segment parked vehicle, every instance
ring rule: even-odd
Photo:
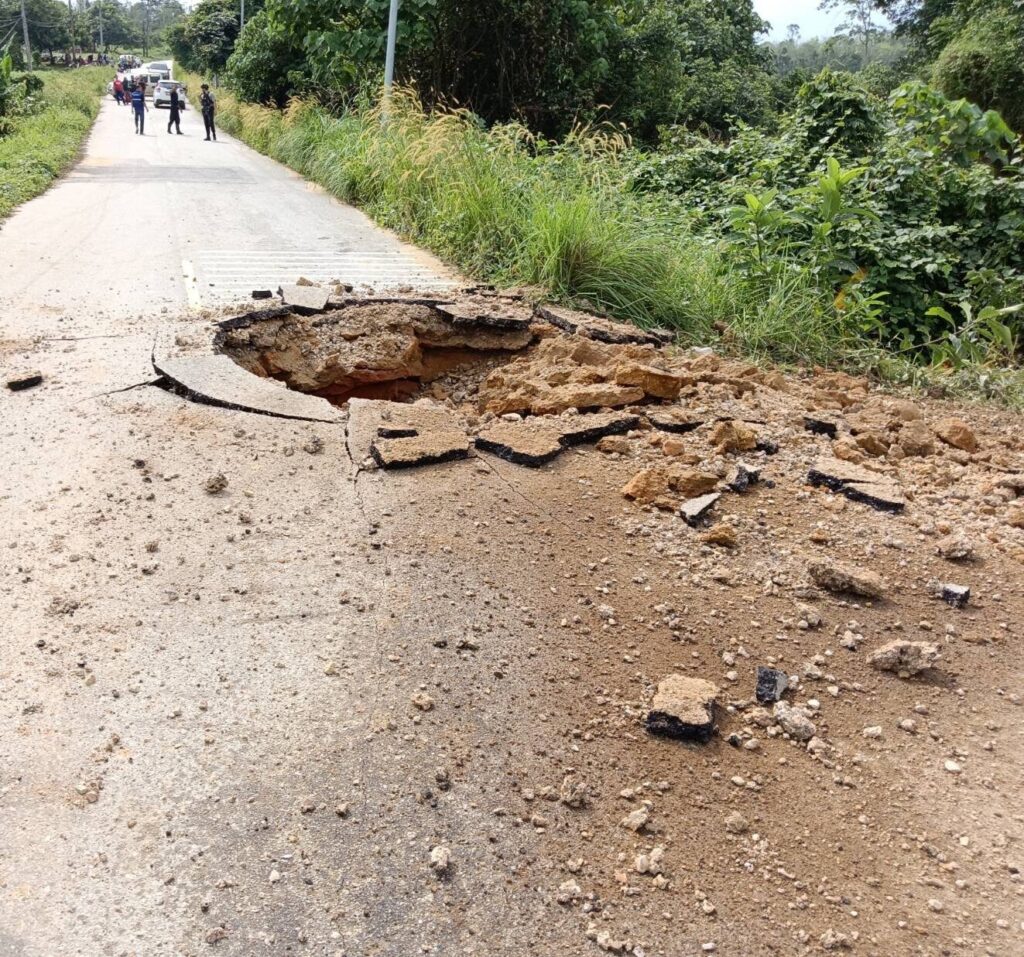
[[[143,65],[142,69],[151,73],[160,74],[162,80],[170,80],[172,75],[172,63],[165,61],[156,61]]]
[[[169,80],[161,80],[156,86],[153,91],[153,106],[158,109],[163,107],[170,108],[171,91],[176,88],[179,93],[180,109],[186,110],[186,97],[187,89],[185,85],[179,81]]]

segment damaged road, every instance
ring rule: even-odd
[[[1018,415],[886,394],[862,379],[823,371],[793,375],[651,340],[607,342],[608,326],[572,313],[562,328],[520,301],[447,304],[435,294],[398,311],[365,300],[311,315],[237,324],[139,302],[122,286],[137,337],[55,342],[56,312],[5,306],[4,368],[43,371],[40,385],[3,395],[3,631],[0,951],[39,957],[59,954],[590,955],[1017,953],[1022,939],[1020,622],[1024,611],[1024,444]],[[900,490],[902,511],[881,511],[807,476],[834,458]],[[371,452],[449,435],[466,457],[412,468],[381,469]],[[159,364],[192,383],[184,396],[151,387],[81,400],[153,375],[150,342],[160,332]],[[317,408],[318,420],[257,413],[268,396]],[[519,465],[484,447],[495,430],[502,446],[555,457]],[[111,327],[87,301],[72,317],[82,337]],[[970,590],[962,607],[936,598],[932,581]],[[719,496],[693,528],[683,516],[701,496]],[[3,238],[33,248],[13,219]],[[836,431],[807,429],[804,418],[833,423]]]

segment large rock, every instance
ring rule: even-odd
[[[671,674],[659,682],[646,723],[649,732],[683,740],[708,741],[714,731],[714,712],[718,690],[715,684],[705,680],[677,674]]]
[[[688,377],[636,362],[628,362],[617,366],[615,370],[615,382],[621,385],[638,386],[648,396],[669,400],[678,398],[682,387],[693,380]]]
[[[908,678],[933,666],[940,657],[940,651],[937,645],[927,642],[918,642],[900,639],[888,643],[868,656],[868,663],[878,670],[894,672],[901,678]]]
[[[935,453],[935,438],[931,429],[919,418],[906,423],[899,432],[899,445],[906,456],[929,456]]]
[[[975,434],[968,424],[961,419],[954,417],[949,417],[941,420],[933,425],[933,431],[942,441],[954,447],[970,453],[977,451],[979,444]]]
[[[710,435],[710,441],[719,453],[730,453],[754,450],[757,446],[757,434],[754,429],[742,422],[735,420],[717,422]]]
[[[696,497],[712,491],[718,483],[718,477],[713,474],[672,464],[649,467],[636,474],[622,489],[622,495],[641,504],[652,504],[661,509],[672,510],[678,507],[680,500]]]
[[[877,598],[883,597],[886,591],[885,582],[876,572],[844,565],[830,560],[824,560],[810,563],[808,570],[812,581],[820,587],[835,593],[848,593],[864,597]]]

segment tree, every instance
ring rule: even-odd
[[[308,86],[310,79],[305,56],[302,48],[282,32],[272,28],[265,11],[261,11],[247,21],[226,64],[225,78],[227,83],[238,96],[246,101],[272,104],[284,106],[288,98]]]
[[[862,50],[862,63],[868,63],[871,42],[883,34],[882,25],[875,20],[876,0],[822,0],[818,8],[825,10],[834,10],[838,8],[846,8],[846,18],[836,30],[836,35],[845,36],[859,44]]]
[[[130,16],[127,8],[116,0],[95,0],[84,12],[84,22],[96,49],[100,48],[100,25],[102,21],[102,34],[105,47],[125,48],[139,43],[143,37]]]
[[[197,6],[185,17],[168,30],[166,37],[176,58],[188,69],[213,74],[222,71],[234,48],[239,31],[240,7],[236,0],[200,0]]]
[[[47,51],[52,60],[55,50],[64,50],[70,43],[69,24],[69,13],[67,5],[56,0],[25,0],[26,13],[28,18],[30,43],[34,51]],[[20,18],[20,0],[0,0],[0,22],[9,21],[15,24]],[[17,35],[19,39],[21,34],[19,29]]]

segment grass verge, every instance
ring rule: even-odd
[[[37,71],[44,84],[42,90],[35,95],[35,103],[30,112],[15,118],[13,131],[0,139],[0,220],[9,215],[14,208],[41,193],[72,164],[99,110],[100,98],[113,72],[105,67],[87,67],[74,70]]]

